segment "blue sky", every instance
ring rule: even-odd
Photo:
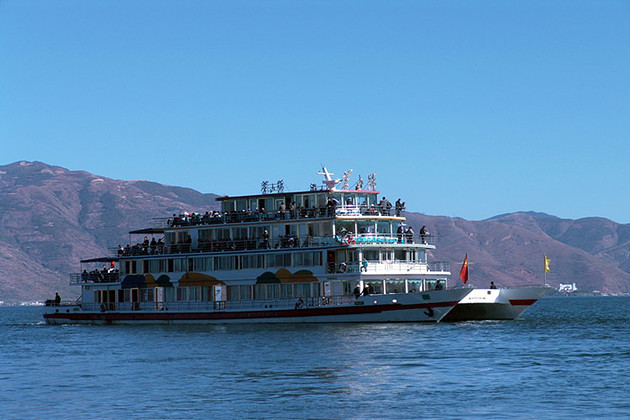
[[[378,188],[392,201],[400,197],[411,211],[478,220],[513,211],[540,211],[564,218],[603,217],[630,224],[630,46],[630,1],[60,1],[0,0],[0,164],[32,159],[122,180],[143,179],[219,194],[257,194],[262,180],[283,180],[289,190],[302,190],[319,181],[320,163],[339,175],[352,168],[351,182],[375,171]]]

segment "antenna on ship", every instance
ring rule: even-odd
[[[368,186],[373,190],[375,190],[376,186],[376,177],[375,179],[376,173],[373,173],[368,175]]]
[[[349,169],[348,171],[344,171],[344,175],[342,178],[343,183],[342,188],[344,190],[348,190],[349,186],[349,177],[350,175],[353,171],[353,169]]]
[[[342,179],[336,179],[336,180],[331,177],[334,173],[329,172],[325,166],[322,166],[322,172],[318,172],[318,175],[322,175],[324,176],[324,180],[322,181],[326,186],[328,190],[333,190],[335,189],[335,185],[339,183]]]

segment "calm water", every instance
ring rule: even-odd
[[[587,298],[543,298],[518,321],[427,324],[267,326],[45,326],[41,321],[41,307],[0,307],[0,418],[398,418],[506,417],[517,418],[630,417],[630,297],[591,297]]]

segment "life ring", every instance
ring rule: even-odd
[[[348,234],[347,239],[347,243],[350,244],[355,244],[355,241],[352,235],[353,234]]]
[[[106,310],[107,309],[105,304],[103,302],[100,306],[101,312],[105,312]]]
[[[345,263],[341,263],[339,266],[338,272],[341,273],[345,273],[347,270],[347,265]]]

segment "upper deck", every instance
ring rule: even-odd
[[[180,253],[221,251],[232,250],[236,251],[293,247],[313,247],[347,245],[422,244],[418,247],[434,248],[434,237],[424,234],[417,243],[414,239],[414,233],[408,227],[402,232],[405,219],[401,214],[405,205],[398,200],[393,206],[384,196],[378,201],[380,192],[375,189],[374,175],[370,176],[372,190],[362,189],[362,182],[357,183],[355,189],[349,189],[346,178],[343,190],[334,187],[341,180],[333,180],[327,170],[323,168],[325,187],[318,189],[313,183],[309,191],[285,192],[281,181],[271,186],[264,182],[260,194],[216,198],[221,204],[221,210],[175,214],[170,218],[157,218],[152,228],[133,231],[129,234],[164,234],[164,242],[154,247],[143,246],[138,249],[149,249],[149,253]],[[119,250],[119,255],[138,255],[134,250]]]

